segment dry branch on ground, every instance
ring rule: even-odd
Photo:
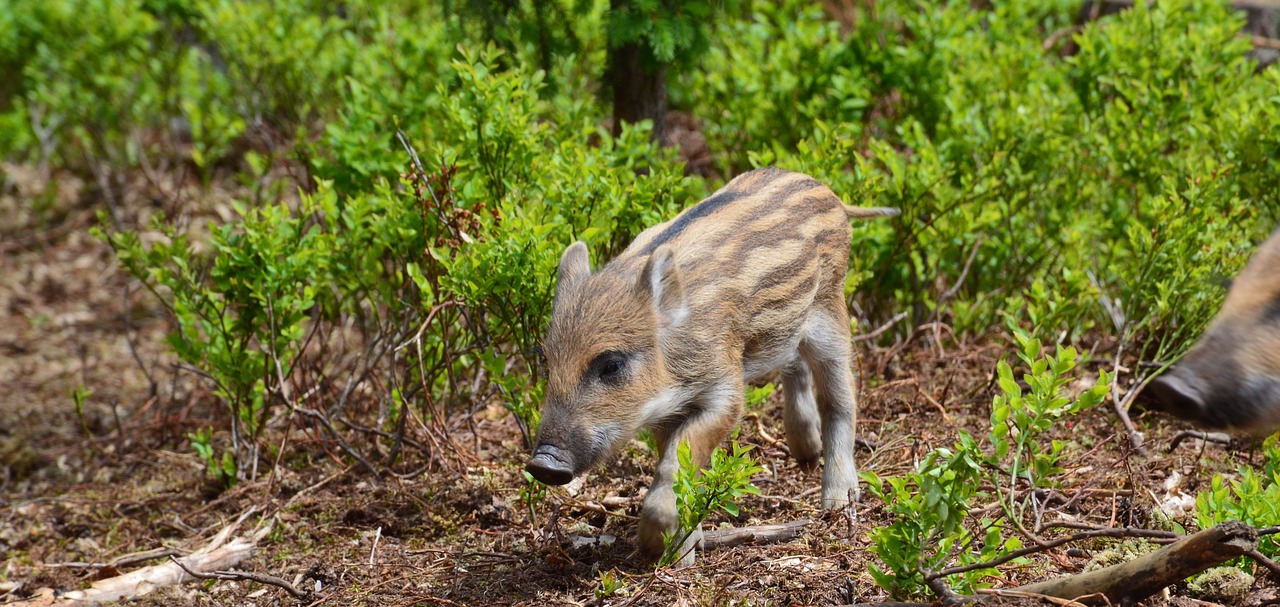
[[[704,532],[699,548],[706,550],[711,550],[742,545],[756,545],[770,543],[783,543],[791,540],[798,536],[802,530],[813,521],[807,520],[800,520],[786,523],[734,528],[709,530]]]
[[[1254,550],[1258,540],[1257,529],[1237,521],[1230,521],[1187,537],[1152,553],[1114,566],[1064,578],[1042,582],[1021,587],[1020,591],[1069,599],[1092,605],[1131,604],[1155,594],[1165,587]]]
[[[89,589],[67,592],[60,595],[50,588],[38,589],[32,598],[10,604],[10,607],[86,607],[127,600],[142,596],[160,588],[175,585],[190,579],[197,579],[187,573],[201,573],[225,570],[233,567],[251,555],[255,545],[271,528],[266,526],[249,538],[237,537],[231,540],[231,534],[235,531],[236,525],[230,525],[219,532],[206,546],[184,557],[174,559],[170,562],[146,567],[128,573],[94,582]]]

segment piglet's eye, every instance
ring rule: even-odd
[[[601,381],[609,383],[613,383],[621,380],[625,371],[627,362],[627,356],[623,353],[614,351],[610,351],[597,356],[592,362],[590,367],[592,374]]]

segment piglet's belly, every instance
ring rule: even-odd
[[[754,356],[744,357],[743,366],[743,376],[748,383],[762,379],[770,373],[791,364],[799,358],[798,346],[800,337],[798,334],[781,347],[771,348],[767,350],[753,352]]]

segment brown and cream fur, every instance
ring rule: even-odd
[[[659,461],[639,518],[641,552],[654,558],[663,551],[663,534],[674,531],[677,524],[673,482],[677,468],[676,445],[688,440],[694,461],[705,465],[713,449],[727,437],[742,413],[745,383],[782,368],[785,403],[784,421],[790,450],[802,465],[812,468],[825,453],[821,498],[825,506],[843,506],[858,489],[853,449],[856,408],[849,317],[843,295],[852,235],[849,219],[893,215],[895,210],[846,207],[832,191],[806,175],[768,168],[740,175],[710,197],[667,222],[645,230],[620,256],[592,274],[583,243],[574,243],[563,253],[558,274],[553,316],[543,346],[548,379],[539,440],[527,469],[545,483],[563,484],[597,464],[607,461],[642,428],[651,428],[659,445]]]
[[[1193,349],[1169,372],[1156,379],[1150,387],[1168,411],[1206,427],[1231,430],[1243,434],[1263,435],[1280,429],[1280,229],[1261,247],[1233,283],[1222,308],[1212,324]]]

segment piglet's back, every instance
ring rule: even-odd
[[[658,246],[671,246],[689,291],[691,307],[698,310],[700,298],[738,295],[753,298],[788,295],[798,296],[814,287],[813,261],[832,254],[847,258],[852,230],[839,197],[811,176],[774,168],[764,168],[740,175],[717,192],[663,224],[645,230],[617,260],[639,268]]]
[[[739,176],[711,196],[667,222],[644,231],[614,262],[638,271],[656,248],[665,244],[672,249],[686,287],[692,313],[727,315],[747,325],[777,326],[767,317],[792,315],[787,308],[808,306],[822,286],[844,281],[852,233],[846,208],[832,191],[810,176],[774,168],[761,168]]]

